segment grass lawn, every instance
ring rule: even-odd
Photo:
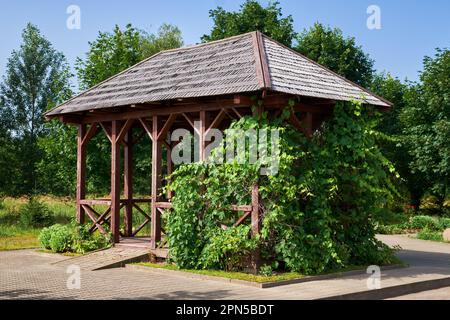
[[[19,213],[21,206],[27,203],[27,198],[7,198],[1,199],[0,206],[0,251],[5,250],[13,250],[35,248],[39,248],[40,244],[38,240],[40,229],[36,229],[24,228],[20,226],[20,217]],[[54,213],[56,223],[67,223],[70,219],[74,217],[75,207],[74,203],[71,199],[41,196],[41,197],[36,198],[46,204],[50,210]]]
[[[37,248],[41,245],[39,245],[38,237],[40,230],[24,230],[16,227],[0,225],[0,251],[5,250],[15,250],[22,249]]]
[[[169,270],[186,272],[201,275],[207,276],[220,277],[229,279],[242,280],[246,281],[259,283],[278,282],[297,279],[302,279],[308,276],[295,272],[290,272],[275,274],[270,276],[256,275],[251,274],[243,272],[231,272],[216,270],[200,270],[180,269],[176,266],[171,264],[157,263],[150,263],[147,262],[143,263],[137,263],[136,265],[153,268]],[[330,271],[321,275],[359,270],[365,270],[367,267],[357,266],[351,266],[338,270]]]

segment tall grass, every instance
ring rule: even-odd
[[[39,245],[38,237],[40,230],[29,226],[24,226],[21,222],[21,217],[20,213],[21,209],[27,204],[29,199],[24,197],[20,198],[8,198],[0,199],[0,250],[10,250],[28,248],[38,247]],[[62,224],[68,224],[75,216],[75,203],[72,199],[51,197],[47,196],[42,196],[34,198],[46,205],[51,213],[53,214],[55,222]]]

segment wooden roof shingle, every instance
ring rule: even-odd
[[[67,101],[46,113],[47,117],[99,109],[178,99],[245,93],[266,90],[296,95],[345,101],[360,99],[369,104],[385,107],[391,106],[392,104],[283,45],[258,32],[253,32],[217,41],[173,50],[163,51],[141,62]]]

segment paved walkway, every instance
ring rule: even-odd
[[[0,252],[0,299],[198,299],[202,300],[207,299],[317,299],[363,291],[367,291],[367,274],[348,276],[344,278],[324,280],[267,289],[262,289],[214,281],[191,279],[173,275],[162,276],[157,273],[119,268],[106,270],[92,271],[81,270],[81,289],[68,290],[67,283],[69,276],[65,263],[56,263],[68,258],[55,255],[41,253],[31,250]],[[400,244],[405,250],[398,254],[410,264],[410,268],[382,270],[381,283],[383,288],[409,283],[450,277],[450,245],[423,241],[394,236],[384,236],[380,238],[391,245]]]

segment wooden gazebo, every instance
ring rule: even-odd
[[[171,208],[170,195],[160,196],[162,176],[162,152],[168,152],[166,173],[173,172],[170,153],[174,145],[166,138],[171,130],[182,128],[188,129],[199,137],[199,160],[205,160],[206,135],[211,128],[225,129],[235,119],[257,112],[267,112],[269,117],[276,117],[291,99],[296,102],[290,118],[291,123],[307,135],[311,135],[331,113],[336,102],[359,99],[368,104],[389,108],[390,103],[264,35],[259,32],[253,32],[221,40],[189,47],[161,52],[145,60],[71,99],[46,113],[46,119],[56,119],[78,127],[77,175],[77,220],[84,224],[86,214],[92,222],[92,230],[104,231],[103,225],[109,222],[115,244],[123,238],[134,237],[146,224],[151,223],[151,248],[156,250],[161,241],[161,212]],[[105,133],[111,144],[111,195],[109,199],[86,199],[86,145],[101,130]],[[151,167],[151,197],[147,199],[134,199],[133,194],[133,145],[147,133],[152,142]],[[232,208],[244,214],[238,223],[242,223],[246,218],[251,218],[253,234],[259,232],[260,221],[257,185],[252,190],[252,204],[237,204]],[[144,225],[132,226],[132,212],[139,212],[146,217]],[[124,152],[123,189],[121,185],[121,146]],[[108,209],[100,215],[92,208],[96,205],[105,205]],[[138,205],[146,202],[151,203],[151,212],[146,212]],[[124,208],[124,224],[122,233],[120,212]],[[263,102],[255,110],[254,97]],[[194,128],[194,121],[200,121],[200,128]]]

